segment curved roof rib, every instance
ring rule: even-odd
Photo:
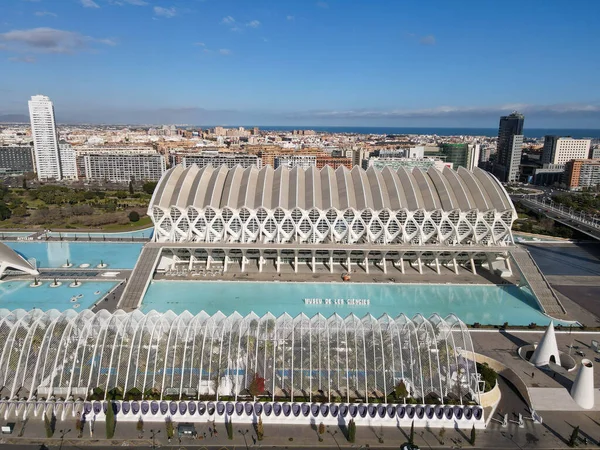
[[[149,206],[149,213],[155,205],[166,210],[173,205],[183,209],[191,206],[201,209],[206,207],[239,209],[243,207],[254,209],[261,207],[271,210],[277,208],[290,210],[296,207],[305,210],[316,208],[322,210],[333,208],[340,210],[351,208],[357,210],[371,209],[377,211],[387,208],[393,211],[405,208],[411,211],[419,209],[432,210],[481,210],[514,211],[514,207],[507,193],[493,176],[477,168],[472,173],[461,167],[458,171],[446,168],[442,171],[432,168],[425,171],[418,169],[409,171],[402,167],[395,172],[388,167],[380,170],[371,167],[366,171],[357,166],[350,170],[343,166],[335,170],[328,166],[320,170],[313,167],[306,169],[281,166],[275,171],[270,165],[259,169],[254,166],[244,169],[239,166],[233,168],[208,166],[199,169],[195,164],[186,169],[179,165],[165,173],[159,182]]]
[[[0,278],[6,269],[10,268],[24,272],[31,275],[39,275],[39,272],[26,260],[11,248],[4,243],[0,243]]]

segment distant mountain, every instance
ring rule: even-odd
[[[30,120],[29,116],[22,114],[0,114],[0,123],[28,123],[31,121]]]

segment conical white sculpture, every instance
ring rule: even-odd
[[[538,367],[542,367],[548,365],[552,357],[554,357],[553,362],[559,365],[561,364],[553,323],[551,321],[544,334],[542,339],[536,348],[530,360],[531,363]]]
[[[576,403],[582,408],[587,409],[591,409],[594,407],[595,401],[593,366],[592,362],[588,359],[582,359],[580,367],[575,380],[571,388],[570,394]]]

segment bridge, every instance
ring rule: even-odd
[[[600,215],[594,215],[592,216],[557,203],[550,200],[540,199],[534,196],[522,196],[520,197],[514,196],[513,200],[519,202],[525,206],[542,213],[553,220],[587,235],[595,239],[600,240]]]

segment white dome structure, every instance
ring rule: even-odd
[[[540,342],[537,346],[530,360],[531,363],[538,367],[547,366],[550,362],[561,365],[559,352],[554,329],[553,322],[550,323]]]
[[[571,388],[570,394],[576,403],[583,409],[592,409],[595,403],[594,388],[594,382],[593,365],[590,359],[582,359],[580,367],[575,380]]]

